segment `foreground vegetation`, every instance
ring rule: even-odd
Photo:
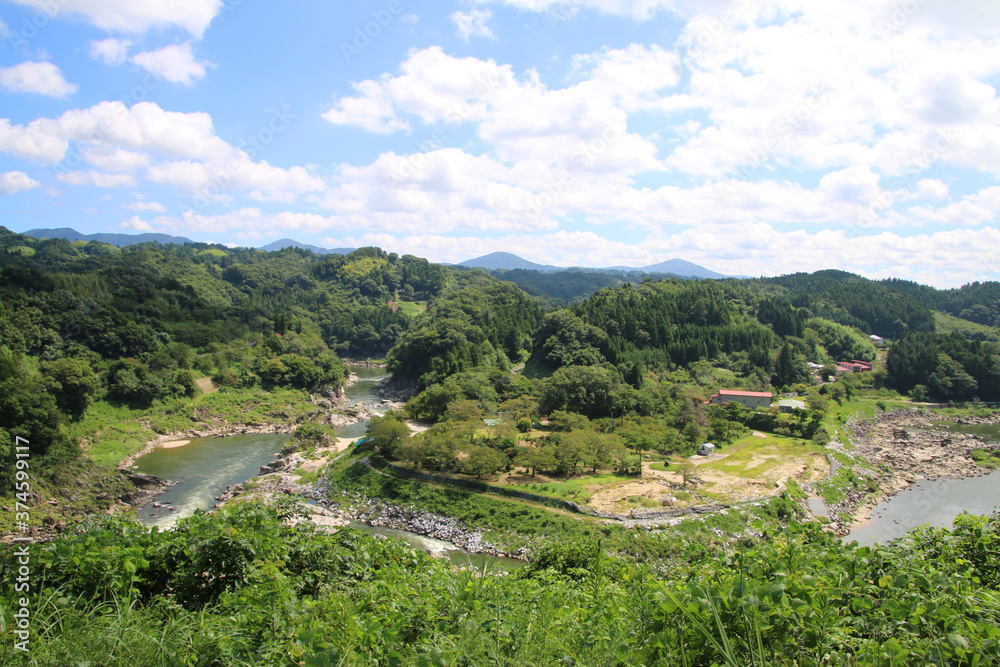
[[[13,650],[12,625],[0,627],[0,660],[6,665],[198,665],[567,665],[986,665],[1000,662],[1000,518],[961,517],[953,530],[923,529],[899,543],[874,549],[845,546],[813,525],[756,524],[754,536],[729,545],[721,557],[707,558],[698,544],[666,562],[637,562],[616,554],[615,536],[561,543],[537,550],[527,566],[511,574],[453,569],[402,545],[346,529],[330,536],[302,524],[292,528],[282,523],[289,511],[246,502],[212,515],[196,514],[171,532],[149,532],[122,519],[106,518],[41,548],[34,561],[38,588],[32,592],[32,636],[29,654]],[[7,553],[0,564],[6,620],[16,559]]]

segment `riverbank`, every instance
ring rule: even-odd
[[[841,451],[849,456],[863,459],[866,465],[854,465],[854,473],[862,478],[868,478],[875,489],[873,493],[848,492],[845,501],[829,506],[833,530],[838,534],[845,535],[867,523],[877,505],[917,482],[926,480],[974,478],[989,474],[990,470],[973,460],[971,451],[990,447],[989,443],[976,435],[936,430],[934,422],[972,423],[969,418],[932,415],[916,410],[901,410],[864,419],[852,419],[845,424],[852,434],[853,452]],[[986,418],[974,418],[977,424],[999,424],[999,414]]]

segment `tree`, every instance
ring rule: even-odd
[[[558,410],[551,413],[549,420],[549,427],[551,431],[560,432],[569,432],[573,430],[592,430],[593,426],[588,418],[582,415],[572,412]]]
[[[395,458],[399,456],[400,450],[410,436],[410,430],[403,420],[394,413],[390,412],[381,417],[373,416],[369,422],[364,439],[364,447],[369,447],[390,458]]]
[[[59,408],[73,418],[80,419],[97,394],[99,380],[86,360],[71,358],[63,358],[43,363],[42,370],[46,377],[45,384],[47,391],[54,397]]]
[[[459,457],[458,464],[459,469],[462,473],[475,476],[479,478],[483,476],[492,474],[503,467],[504,462],[502,456],[492,448],[486,447],[472,447],[466,450],[464,457]]]
[[[552,376],[543,382],[539,400],[540,411],[548,415],[557,410],[571,410],[592,418],[611,416],[615,390],[618,383],[615,375],[606,368],[598,366],[572,366],[558,369]]]
[[[682,478],[683,486],[687,487],[689,483],[693,482],[697,480],[697,468],[691,461],[685,461],[671,465],[672,469]]]

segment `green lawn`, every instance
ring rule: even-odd
[[[397,305],[402,313],[409,317],[416,317],[425,311],[427,307],[427,302],[423,301],[417,302],[397,301]]]

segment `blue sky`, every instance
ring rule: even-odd
[[[157,231],[234,245],[260,246],[283,237],[330,247],[378,246],[450,263],[501,250],[552,265],[642,266],[678,257],[730,274],[767,275],[836,267],[874,277],[897,276],[943,287],[1000,277],[1000,101],[1000,4],[978,0],[843,0],[833,4],[804,0],[506,0],[337,2],[304,0],[288,3],[233,0],[0,0],[0,224],[16,231],[66,226],[88,233]]]

